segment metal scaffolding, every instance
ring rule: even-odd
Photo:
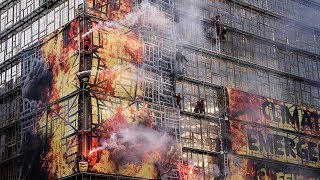
[[[59,146],[63,150],[66,166],[71,167],[76,172],[77,155],[87,154],[94,145],[108,130],[104,128],[106,122],[116,115],[119,108],[131,109],[137,113],[134,118],[141,119],[140,110],[144,108],[148,110],[159,127],[170,134],[181,145],[177,159],[179,165],[160,178],[167,179],[227,179],[230,174],[230,154],[242,158],[249,158],[269,164],[269,160],[247,155],[238,155],[232,151],[230,123],[234,121],[229,115],[229,100],[227,88],[231,88],[276,100],[319,110],[320,104],[320,63],[319,59],[320,49],[320,29],[297,16],[294,6],[319,10],[320,4],[314,1],[306,1],[286,0],[288,7],[277,1],[273,5],[268,1],[221,0],[197,2],[178,0],[160,0],[150,1],[165,17],[169,22],[167,27],[156,30],[142,22],[142,27],[126,27],[129,34],[139,30],[140,35],[135,41],[142,42],[142,63],[137,63],[133,66],[129,65],[132,60],[126,56],[113,58],[112,65],[101,62],[106,54],[100,53],[108,48],[105,43],[106,32],[87,33],[94,27],[112,18],[113,13],[120,13],[125,10],[119,8],[122,0],[102,2],[98,0],[90,0],[94,7],[89,7],[82,0],[51,1],[33,0],[29,5],[19,1],[7,1],[1,3],[0,44],[0,179],[22,179],[28,170],[24,166],[30,154],[37,149],[48,151],[47,141],[57,133],[63,134]],[[23,98],[22,87],[32,73],[33,62],[40,59],[43,52],[40,47],[52,38],[58,37],[60,33],[69,28],[71,23],[75,23],[77,33],[73,38],[75,46],[68,58],[74,60],[71,68],[78,69],[73,91],[45,104]],[[59,173],[60,179],[130,179],[134,177],[78,172],[68,176]],[[126,71],[113,81],[114,91],[110,93],[108,84],[111,78],[102,77],[101,73],[114,64],[119,66],[118,71]],[[225,42],[221,42],[213,17],[221,13],[221,24],[228,30]],[[313,173],[320,173],[314,167],[278,162],[279,166],[300,168]],[[194,109],[200,99],[204,100],[204,113],[196,113]],[[44,147],[27,147],[31,136],[33,141],[44,143]],[[176,61],[178,48],[188,61]],[[179,108],[176,97],[177,92],[184,97]],[[11,20],[9,13],[16,12],[20,9],[21,13]],[[141,0],[131,1],[136,9],[140,6]],[[195,14],[187,10],[189,6],[202,13]],[[42,136],[38,138],[34,135],[35,131],[41,132]],[[181,19],[188,19],[187,23],[181,23]],[[115,47],[119,53],[123,47]],[[188,40],[181,42],[180,36]],[[306,137],[312,136],[301,134]]]

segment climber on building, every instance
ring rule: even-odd
[[[183,67],[181,67],[184,61],[188,62],[188,61],[184,55],[182,53],[180,49],[177,49],[176,53],[176,57],[175,68],[174,67],[175,71],[174,75],[179,74],[181,74],[182,73],[181,68]]]
[[[225,42],[226,40],[226,38],[227,28],[221,25],[220,20],[221,15],[219,13],[217,16],[216,14],[215,21],[214,19],[216,28],[216,33],[219,38],[221,42]]]
[[[201,100],[197,101],[194,111],[196,113],[206,114],[205,113],[204,99],[199,99]]]
[[[188,62],[188,61],[184,55],[182,53],[180,49],[177,49],[176,56],[176,60],[181,62],[185,61]]]
[[[181,101],[185,98],[182,96],[181,95],[179,92],[176,96],[176,107],[179,107],[179,109],[182,109],[181,105]]]
[[[87,34],[83,36],[83,46],[85,51],[89,51],[91,44],[91,39],[90,34]]]

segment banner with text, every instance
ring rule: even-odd
[[[319,127],[319,123],[320,111],[313,109],[299,106],[263,97],[232,89],[228,89],[229,102],[230,110],[230,119],[251,122],[279,128],[292,131],[318,136],[320,135]]]
[[[240,155],[245,155],[257,157],[267,159],[271,159],[283,162],[291,163],[313,167],[320,167],[319,155],[320,147],[320,140],[315,138],[307,137],[300,135],[277,131],[268,128],[251,125],[241,122],[230,121],[231,135],[231,143],[233,152]]]
[[[260,180],[264,179],[281,180],[319,180],[319,173],[315,171],[298,168],[293,166],[289,166],[283,167],[279,164],[268,162],[262,162],[262,161],[239,157],[234,155],[228,155],[229,167],[229,174],[227,179],[232,180],[236,180],[255,179]]]

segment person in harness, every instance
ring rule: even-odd
[[[188,62],[188,61],[184,55],[182,53],[180,49],[177,49],[176,56],[176,60],[181,62],[182,63],[184,61]]]
[[[90,49],[91,43],[91,39],[90,34],[86,34],[84,35],[83,36],[83,46],[85,51],[89,51]]]
[[[182,109],[181,105],[181,101],[185,98],[182,96],[181,95],[179,92],[176,96],[176,107],[179,107],[179,109]]]
[[[204,99],[199,99],[201,100],[197,101],[194,111],[196,113],[206,114],[205,113]]]
[[[222,26],[220,22],[220,19],[221,15],[219,14],[217,15],[216,15],[215,19],[216,33],[221,42],[225,42],[226,40],[226,38],[227,28]]]
[[[184,61],[188,62],[188,61],[184,55],[182,53],[180,49],[177,49],[176,54],[176,58],[175,69],[175,73],[182,73],[181,70],[181,65],[182,63],[182,66]]]

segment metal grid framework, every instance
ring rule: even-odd
[[[237,1],[231,0],[231,2],[234,2],[238,4],[246,6],[250,6],[257,9],[266,11],[275,16],[279,16],[284,17],[287,19],[292,19],[298,21],[300,21],[300,23],[306,23],[307,25],[316,26],[318,26],[309,22],[303,21],[306,19],[311,18],[311,16],[317,16],[316,13],[300,13],[303,12],[313,10],[312,7],[319,7],[319,3],[315,1],[311,0],[312,1],[307,1],[285,0],[284,1],[278,0],[274,1],[254,0],[241,0]]]
[[[278,1],[242,1],[226,0],[208,1],[207,6],[202,9],[203,16],[202,23],[180,24],[181,34],[192,39],[191,43],[183,45],[183,53],[189,61],[180,65],[183,73],[178,77],[172,78],[175,66],[174,14],[174,10],[185,16],[191,16],[181,9],[173,7],[183,7],[183,1],[164,1],[157,0],[157,6],[172,22],[165,32],[150,33],[147,27],[142,27],[144,63],[142,67],[144,78],[142,85],[143,92],[142,96],[147,103],[147,107],[151,110],[158,124],[172,132],[182,144],[182,162],[187,164],[192,159],[196,168],[204,179],[208,179],[212,176],[221,176],[221,174],[212,174],[212,170],[218,169],[227,175],[225,157],[226,145],[222,136],[226,134],[225,129],[227,125],[223,114],[227,106],[225,90],[222,86],[229,87],[291,103],[319,109],[320,103],[320,65],[319,61],[320,47],[320,30],[309,24],[306,29],[302,20],[306,18],[297,13],[302,8],[308,10],[313,9],[304,2],[299,2],[292,0]],[[20,57],[21,51],[75,18],[79,13],[78,6],[83,1],[77,0],[60,1],[51,8],[52,2],[37,0],[21,0],[23,1],[1,2],[0,21],[1,38],[0,49],[0,148],[0,179],[20,179],[21,171],[17,168],[19,153],[25,132],[34,130],[38,124],[34,120],[36,116],[48,113],[50,106],[35,112],[36,104],[21,100],[21,72],[27,72],[32,63],[25,57]],[[52,122],[67,122],[66,131],[68,135],[62,140],[67,150],[68,163],[72,165],[74,156],[81,145],[81,133],[82,127],[80,117],[85,112],[81,109],[87,95],[80,94],[75,96],[68,96],[60,102],[63,110],[54,114]],[[222,14],[221,21],[229,30],[226,42],[220,45],[212,41],[215,36],[215,28],[211,21],[212,17],[217,14]],[[193,113],[194,106],[200,98],[205,99],[205,115]],[[132,106],[139,106],[138,97],[132,97],[128,99],[120,97],[112,97],[116,105],[125,100],[132,101]],[[185,98],[182,103],[182,111],[174,107],[175,101],[174,94],[180,92]],[[117,84],[124,94],[137,91],[135,83],[128,86]],[[100,45],[93,45],[91,55],[81,54],[82,61],[90,57],[94,61],[100,58],[94,51]],[[96,106],[106,111],[115,108],[107,106],[95,97]],[[198,26],[203,26],[206,35],[192,31]],[[169,178],[178,178],[179,174],[174,170]],[[83,65],[79,71],[89,69],[90,65]],[[92,123],[90,128],[94,129],[102,119],[96,124]],[[96,18],[89,18],[88,21],[97,22]],[[41,131],[48,131],[47,126],[43,126]],[[21,70],[21,62],[25,64],[25,69]],[[135,82],[131,77],[122,77]],[[225,161],[216,161],[222,157]],[[45,7],[46,11],[38,12]],[[36,52],[29,56],[36,56]],[[95,176],[89,173],[88,177]],[[141,1],[137,0],[136,5]]]
[[[219,152],[220,150],[219,124],[217,121],[207,121],[203,119],[190,116],[191,115],[182,115],[181,118],[181,131],[183,132],[181,136],[182,140],[182,146],[186,149],[194,149],[198,150],[207,151],[209,155],[209,153]]]
[[[2,2],[0,13],[1,19],[0,68],[0,94],[1,144],[0,179],[19,179],[21,174],[19,167],[18,160],[21,156],[19,150],[21,146],[23,134],[24,131],[32,131],[35,123],[31,120],[36,117],[27,113],[34,109],[35,103],[23,101],[21,97],[22,71],[22,58],[24,63],[30,62],[27,57],[21,57],[22,51],[24,49],[70,21],[76,16],[77,8],[79,1],[68,1],[64,3],[61,1],[45,1],[39,0],[29,1],[10,1]],[[22,123],[19,120],[23,115],[26,122]],[[26,67],[30,68],[31,62]]]
[[[31,113],[29,113],[20,119],[19,128],[19,141],[17,145],[19,157],[18,162],[19,164],[17,174],[18,179],[25,178],[22,164],[26,163],[25,160],[29,158],[24,156],[25,153],[30,153],[28,149],[25,148],[26,144],[31,140],[26,137],[31,133],[37,131],[41,134],[42,143],[47,143],[46,141],[57,133],[62,133],[63,137],[59,140],[61,144],[61,149],[65,150],[63,153],[66,159],[66,163],[71,166],[75,165],[74,164],[74,158],[78,151],[78,95],[74,95],[63,101],[54,104],[50,106],[39,111],[34,111]],[[59,111],[53,108],[54,105],[58,105],[60,107]],[[50,116],[47,114],[51,114]]]
[[[290,33],[287,31],[290,35],[283,35],[286,39],[282,42],[278,30],[266,30],[266,32],[275,34],[264,38],[263,33],[253,31],[259,18],[252,18],[254,10],[247,7],[243,7],[233,2],[225,1],[214,1],[206,12],[204,18],[204,24],[206,33],[211,34],[214,28],[213,24],[208,20],[215,14],[222,13],[222,22],[226,25],[229,30],[226,42],[221,45],[221,55],[215,53],[215,44],[199,36],[202,34],[192,33],[192,28],[199,25],[191,23],[184,26],[186,36],[191,36],[191,39],[196,41],[185,45],[185,55],[190,61],[184,65],[187,77],[198,79],[202,79],[206,76],[204,80],[206,82],[247,91],[252,92],[256,92],[261,95],[272,98],[312,107],[319,107],[319,59],[316,51],[310,52],[313,49],[319,49],[319,42],[318,40],[319,30],[310,30],[306,29],[300,33]],[[241,11],[249,12],[247,16],[242,17],[248,21],[241,20],[242,14],[231,16],[237,8],[241,8]],[[262,24],[270,28],[281,28],[284,23],[280,22],[274,23]],[[255,16],[261,14],[274,21],[279,21],[277,18],[268,16],[261,12],[256,12]],[[299,28],[302,31],[302,27],[296,26],[289,29]],[[258,31],[266,29],[259,26]],[[292,46],[290,42],[295,42],[296,44]],[[304,44],[309,44],[306,49]],[[207,73],[203,76],[199,73]],[[243,29],[245,24],[247,29]],[[288,39],[291,35],[292,40]],[[237,23],[242,26],[236,26]],[[301,36],[302,32],[305,36]],[[302,40],[305,37],[309,38]]]
[[[185,98],[182,104],[183,114],[190,114],[197,117],[199,115],[192,113],[194,107],[197,101],[201,98],[205,99],[206,108],[215,109],[216,102],[209,106],[207,98],[214,87],[220,86],[232,88],[274,99],[315,109],[319,110],[319,50],[319,28],[304,25],[298,17],[289,16],[285,14],[280,15],[271,13],[276,10],[280,13],[281,5],[283,9],[283,4],[273,1],[272,9],[261,9],[261,7],[255,7],[254,2],[260,2],[261,6],[263,1],[249,1],[251,2],[219,0],[208,2],[208,6],[201,6],[203,15],[201,20],[204,27],[204,37],[201,32],[195,33],[191,32],[200,24],[192,22],[181,25],[182,34],[192,40],[183,45],[183,53],[189,62],[183,62],[182,66],[183,72],[177,82],[177,91],[182,93]],[[214,29],[214,23],[210,20],[217,14],[221,14],[221,23],[228,28],[227,42],[221,43],[221,54],[217,50],[216,45],[212,40]],[[183,8],[186,1],[177,1],[177,5],[180,16],[193,16],[185,12]],[[222,129],[228,126],[228,121],[222,121],[221,132],[218,134],[230,133],[228,129]],[[206,115],[200,115],[202,119],[213,120],[215,114],[209,114],[208,109],[206,109]],[[223,101],[221,108],[217,108],[223,114],[224,108],[228,108],[228,101]],[[230,150],[229,144],[222,140],[224,150],[222,152]],[[189,140],[192,147],[201,146],[200,141],[197,145],[191,140]],[[200,121],[198,127],[194,126],[194,132],[203,130],[199,127]],[[298,5],[310,10],[315,10],[305,5],[300,4]],[[289,1],[287,6],[292,7],[296,2]],[[205,139],[199,135],[195,135],[199,139]],[[197,9],[197,3],[193,4]],[[187,135],[189,138],[193,132]],[[228,98],[221,93],[222,97]],[[223,172],[227,175],[227,171]]]
[[[99,83],[90,83],[90,89],[92,89],[92,95],[95,95],[91,98],[92,108],[93,108],[98,110],[97,114],[93,114],[95,120],[92,122],[91,127],[92,132],[96,132],[95,129],[98,129],[106,119],[106,117],[113,117],[117,107],[130,108],[128,107],[142,108],[142,105],[150,111],[158,126],[168,132],[178,141],[180,141],[180,132],[179,111],[173,107],[174,105],[174,84],[171,76],[175,54],[175,46],[173,38],[172,24],[171,23],[164,32],[152,32],[150,27],[143,25],[141,29],[143,44],[143,63],[136,71],[137,74],[132,76],[121,77],[121,81],[115,83],[116,94],[119,94],[119,97],[114,97],[94,91],[99,88]],[[152,5],[156,5],[166,16],[172,23],[173,21],[173,10],[171,2],[158,1]],[[101,58],[97,52],[100,48],[104,48],[102,44],[93,44],[92,64],[98,65]],[[179,178],[178,169],[173,169],[170,173],[165,175],[163,178],[174,179]],[[119,65],[126,64],[127,59],[119,58]],[[136,78],[140,75],[142,94],[139,94],[140,85]],[[106,67],[100,66],[91,68],[97,71],[102,70]],[[96,18],[90,17],[88,22],[97,22]],[[99,12],[103,12],[107,10],[108,6],[105,8],[99,9]],[[93,133],[89,139],[94,138],[98,135]],[[100,39],[94,42],[101,42]],[[139,6],[139,2],[137,1],[137,5]],[[108,102],[104,100],[108,98]]]
[[[76,17],[78,12],[78,5],[84,1],[82,0],[63,0],[57,1],[29,0],[25,0],[23,1],[13,1],[12,0],[13,4],[8,4],[5,8],[1,9],[1,23],[0,58],[0,64],[10,61],[13,57],[18,56],[21,51],[26,48],[32,45],[43,38],[47,35],[53,32],[59,28],[65,25]]]
[[[97,114],[92,114],[92,116],[96,117],[94,121],[91,123],[89,139],[91,140],[99,138],[99,133],[104,133],[101,127],[108,121],[108,118],[114,117],[118,107],[122,107],[125,109],[132,107],[138,112],[140,108],[146,108],[150,113],[154,119],[158,127],[165,131],[173,137],[176,141],[181,142],[181,137],[179,115],[179,111],[170,107],[152,103],[142,103],[142,101],[133,101],[127,105],[128,101],[117,98],[105,96],[105,98],[109,98],[108,102],[102,99],[96,98],[91,99],[92,103],[92,107],[98,110]],[[179,169],[172,169],[170,172],[162,176],[163,179],[179,179]],[[139,116],[134,118],[139,121]]]
[[[291,74],[287,73],[287,75],[282,71],[275,71],[271,68],[266,69],[265,67],[257,66],[251,64],[247,64],[247,61],[235,58],[231,56],[225,56],[225,58],[221,58],[209,52],[200,52],[190,49],[185,51],[186,57],[192,60],[185,64],[186,74],[185,72],[185,77],[192,79],[202,79],[206,83],[235,88],[241,90],[258,94],[263,96],[310,107],[319,107],[319,86],[311,81],[307,81]],[[318,69],[315,69],[315,66],[309,66],[313,69],[308,70],[309,74],[316,75]],[[295,63],[293,60],[286,60],[286,62]],[[267,63],[272,63],[269,58]],[[274,59],[278,61],[280,59],[275,57]],[[290,68],[287,65],[282,67]],[[225,47],[223,47],[222,52],[224,51]],[[300,70],[301,73],[304,70]]]
[[[195,176],[190,175],[187,179],[199,179],[197,178],[206,179],[211,179],[214,177],[218,177],[220,174],[220,169],[223,168],[218,165],[221,165],[221,160],[219,157],[219,155],[207,153],[206,152],[202,153],[201,153],[194,151],[189,150],[185,150],[183,153],[183,159],[187,161],[192,161],[194,165],[194,169],[193,169]]]

